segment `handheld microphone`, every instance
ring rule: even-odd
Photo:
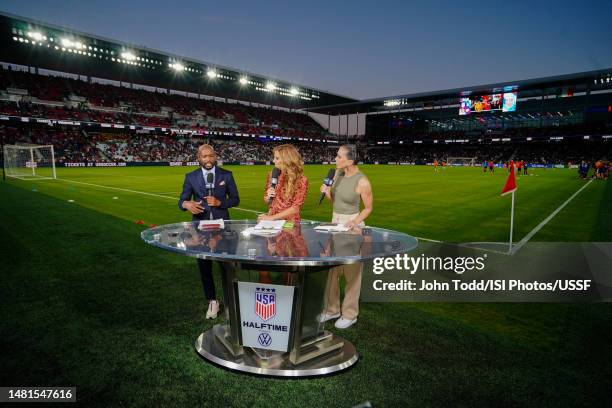
[[[211,172],[207,173],[206,182],[207,195],[209,196],[213,196],[214,188],[214,174]],[[210,209],[209,214],[209,219],[212,220],[213,218],[212,209]]]
[[[278,168],[274,167],[271,174],[270,187],[274,189],[277,186],[278,182],[278,178],[281,172]],[[269,207],[272,203],[274,197],[270,197],[268,200],[268,205]]]
[[[214,188],[214,175],[213,173],[209,173],[207,174],[206,183],[207,195],[210,196],[214,195],[213,194]]]
[[[335,173],[335,169],[330,169],[326,177],[323,181],[323,184],[329,187],[333,184],[333,180]],[[320,205],[325,197],[325,193],[321,193],[320,199],[318,204]]]

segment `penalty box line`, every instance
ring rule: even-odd
[[[513,247],[511,253],[513,255],[519,250],[536,234],[550,221],[570,202],[580,193],[595,180],[591,179],[583,186],[579,189],[547,217],[534,228]]]

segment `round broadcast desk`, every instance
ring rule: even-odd
[[[203,358],[230,369],[268,376],[306,376],[323,375],[346,369],[357,361],[358,355],[353,344],[324,328],[318,317],[326,307],[329,270],[335,267],[359,263],[376,258],[405,253],[417,247],[417,238],[398,232],[374,227],[355,228],[347,232],[322,232],[314,229],[322,222],[303,221],[289,228],[263,236],[251,230],[257,222],[249,220],[225,220],[223,229],[199,229],[199,221],[163,225],[142,231],[141,237],[148,244],[183,255],[217,262],[220,266],[223,290],[224,322],[201,334],[196,341],[195,348]]]

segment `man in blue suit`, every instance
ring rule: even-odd
[[[230,219],[229,208],[239,205],[239,196],[237,187],[231,172],[217,166],[217,155],[212,146],[205,144],[198,148],[197,159],[200,165],[198,169],[186,174],[182,192],[178,204],[180,210],[192,212],[192,221],[215,219]],[[219,310],[219,304],[216,298],[216,292],[212,272],[212,261],[208,260],[198,259],[198,263],[205,296],[209,303],[206,318],[211,319],[216,318]],[[212,173],[212,184],[207,183],[211,178]]]

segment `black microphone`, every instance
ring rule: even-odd
[[[274,167],[271,174],[270,187],[274,189],[277,186],[278,182],[278,178],[281,172],[279,168]],[[272,203],[274,197],[270,197],[268,201],[268,205],[269,207]]]
[[[329,187],[333,184],[333,180],[335,173],[335,169],[330,169],[326,177],[323,181],[323,184]],[[321,193],[320,199],[319,201],[319,205],[321,204],[325,196],[325,193]]]
[[[206,179],[206,183],[207,195],[209,196],[213,196],[214,188],[214,173],[210,172],[207,175]],[[212,209],[213,208],[209,207],[209,219],[212,220],[213,218]]]
[[[210,171],[207,175],[206,182],[207,195],[211,196],[213,195],[214,187],[214,174],[211,172]]]

